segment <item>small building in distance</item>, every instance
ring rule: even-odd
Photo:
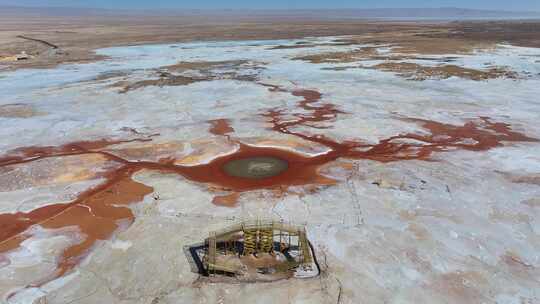
[[[20,61],[27,60],[31,58],[32,57],[25,52],[27,51],[23,51],[20,53],[15,55],[3,56],[0,55],[0,62],[7,62]]]
[[[26,60],[30,59],[30,56],[25,52],[27,51],[22,51],[22,52],[16,55],[15,56],[17,61]]]

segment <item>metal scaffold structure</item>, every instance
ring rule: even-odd
[[[230,259],[237,259],[234,261],[243,261],[242,257],[256,259],[262,256],[267,256],[266,262],[272,265],[272,271],[283,272],[291,272],[300,267],[304,269],[311,269],[314,261],[312,250],[306,235],[305,227],[276,221],[255,220],[242,222],[218,231],[209,232],[209,236],[205,241],[205,248],[202,260],[206,273],[210,276],[217,274],[232,276],[241,274],[247,266],[243,266],[240,262],[233,263]],[[260,264],[257,269],[267,269]]]

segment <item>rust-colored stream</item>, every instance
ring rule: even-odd
[[[70,203],[49,205],[24,213],[0,214],[0,256],[18,248],[23,241],[33,236],[27,230],[33,225],[39,225],[45,228],[53,229],[76,226],[85,239],[65,249],[59,258],[57,271],[46,278],[38,278],[31,284],[39,285],[63,275],[79,263],[95,244],[97,240],[108,239],[124,223],[132,223],[135,218],[128,205],[142,200],[146,194],[152,193],[153,189],[132,179],[133,174],[142,169],[155,170],[179,174],[192,181],[217,187],[229,193],[214,199],[215,205],[234,206],[241,192],[258,189],[296,185],[331,184],[335,181],[318,173],[319,167],[339,158],[366,159],[387,162],[411,159],[428,159],[433,152],[447,151],[455,148],[476,151],[486,150],[501,145],[502,141],[515,142],[519,141],[530,142],[538,140],[511,130],[509,125],[502,123],[494,123],[489,118],[483,117],[460,126],[419,119],[405,119],[419,124],[430,133],[423,135],[410,133],[393,136],[371,145],[360,141],[349,141],[339,142],[320,134],[306,134],[293,131],[294,127],[303,126],[318,130],[328,128],[319,124],[328,124],[344,113],[331,103],[321,103],[321,94],[314,90],[294,90],[290,94],[303,99],[297,104],[302,112],[292,112],[288,109],[270,109],[261,114],[274,131],[295,136],[328,148],[328,152],[314,156],[296,153],[283,149],[251,146],[235,140],[239,146],[238,150],[228,155],[216,158],[207,164],[192,166],[180,166],[174,163],[175,159],[166,159],[160,162],[130,161],[105,151],[107,147],[127,141],[90,141],[73,143],[55,147],[28,147],[15,150],[8,155],[0,158],[0,167],[13,166],[46,158],[85,154],[99,154],[121,166],[104,173],[105,183],[79,194],[77,199]],[[276,176],[260,179],[233,177],[226,174],[222,168],[228,161],[258,156],[279,158],[288,162],[288,169]],[[229,137],[234,130],[227,119],[210,120],[210,134]],[[280,87],[263,84],[273,91],[288,92]],[[130,141],[150,141],[150,137]]]

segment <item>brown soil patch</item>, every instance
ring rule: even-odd
[[[319,45],[313,44],[298,44],[294,45],[280,45],[268,48],[268,50],[272,50],[289,49],[295,49],[306,48],[310,48],[318,46]]]
[[[211,79],[183,76],[178,76],[167,73],[161,73],[159,79],[155,79],[136,81],[137,82],[121,81],[117,82],[111,85],[111,87],[118,87],[122,89],[118,92],[122,94],[135,90],[150,86],[164,87],[165,86],[183,86],[202,81],[207,81]]]
[[[297,43],[293,45],[280,45],[268,48],[268,50],[290,49],[312,48],[314,47],[335,46],[347,46],[352,45],[357,43],[353,40],[342,40],[340,41],[335,41],[335,43],[305,43],[307,42],[301,43]]]
[[[540,174],[529,174],[531,175],[516,176],[512,176],[510,179],[512,182],[517,183],[524,183],[528,184],[539,185],[540,187]]]
[[[424,80],[432,78],[445,79],[452,77],[459,77],[477,81],[498,78],[509,78],[513,79],[517,78],[517,73],[500,68],[492,68],[486,71],[471,69],[453,65],[427,66],[423,66],[415,63],[399,62],[388,62],[375,65],[371,68],[378,70],[397,73],[399,76],[413,80]]]
[[[314,64],[323,63],[342,63],[353,62],[370,59],[374,57],[374,56],[378,56],[377,47],[363,47],[356,50],[344,52],[334,52],[318,54],[296,57],[293,59],[307,61]]]
[[[208,70],[218,68],[239,68],[243,65],[249,64],[249,61],[243,60],[233,60],[229,61],[212,61],[190,62],[179,62],[173,65],[162,67],[171,72],[183,72],[189,70]]]
[[[540,187],[540,174],[535,174],[519,175],[507,172],[500,171],[496,170],[495,172],[502,174],[502,175],[510,181],[514,183],[522,183],[526,184],[539,185]]]
[[[476,49],[480,49],[493,48],[496,43],[501,41],[489,39],[480,39],[472,40],[461,37],[449,37],[448,33],[454,32],[453,24],[441,24],[437,26],[424,27],[401,31],[382,31],[376,35],[355,37],[348,39],[350,44],[353,40],[357,43],[372,44],[384,44],[395,48],[394,52],[407,55],[416,55],[420,54],[431,55],[454,54],[467,54]]]
[[[0,105],[0,117],[11,118],[27,118],[35,116],[42,115],[43,114],[39,112],[34,109],[31,105],[23,104],[8,104],[4,105]]]
[[[101,73],[96,77],[89,81],[103,81],[108,80],[114,78],[122,77],[130,75],[129,74],[129,72],[125,71],[112,71],[108,72],[105,72]]]

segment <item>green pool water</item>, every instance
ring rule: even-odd
[[[266,178],[278,175],[289,168],[287,161],[277,158],[260,156],[262,157],[253,157],[234,160],[227,162],[223,167],[225,173],[231,176],[244,178],[259,179]]]

